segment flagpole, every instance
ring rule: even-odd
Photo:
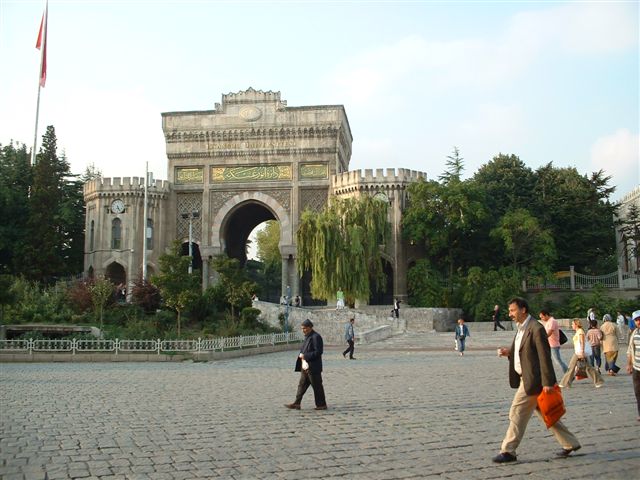
[[[38,39],[43,41],[39,46],[41,53],[40,66],[38,78],[38,88],[36,112],[34,135],[34,139],[31,164],[36,165],[37,142],[39,115],[40,100],[42,84],[43,84],[43,69],[45,67],[47,35],[48,13],[48,0],[45,0],[45,8],[41,28]]]
[[[36,113],[34,139],[31,164],[33,167],[36,163],[36,157],[37,137],[38,131],[39,113],[40,97],[41,87],[39,82],[38,84],[37,104]]]

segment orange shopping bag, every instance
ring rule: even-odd
[[[555,424],[566,412],[560,388],[558,385],[555,385],[551,393],[547,393],[543,390],[540,394],[537,399],[538,408],[542,415],[546,426],[549,428]]]

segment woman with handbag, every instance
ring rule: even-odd
[[[616,362],[618,355],[618,338],[616,325],[613,323],[612,318],[609,314],[605,314],[603,318],[603,323],[600,329],[603,335],[602,348],[605,358],[605,369],[608,375],[615,376],[620,369],[616,364]]]
[[[592,352],[591,356],[589,358],[589,362],[592,367],[597,367],[598,372],[600,372],[601,362],[601,344],[603,337],[603,335],[599,328],[596,320],[589,320],[589,329],[587,332],[587,339],[591,346]]]
[[[594,383],[595,387],[598,388],[605,384],[599,372],[588,363],[587,359],[592,353],[591,346],[587,340],[580,319],[574,319],[572,323],[575,333],[573,337],[574,353],[569,363],[568,369],[559,384],[560,387],[565,388],[570,387],[576,375],[576,367],[584,367],[587,375]]]

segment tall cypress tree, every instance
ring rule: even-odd
[[[0,273],[20,274],[25,241],[27,237],[27,222],[29,215],[29,188],[31,184],[31,171],[29,154],[25,145],[11,142],[8,146],[0,146],[0,217],[2,221],[0,225]]]
[[[71,174],[69,164],[64,154],[58,158],[57,151],[57,140],[54,127],[49,125],[43,137],[41,149],[37,156],[37,162],[33,169],[33,181],[29,199],[30,213],[27,224],[28,236],[25,248],[24,273],[28,278],[49,283],[58,278],[81,272],[84,236],[84,209],[82,195],[82,183]]]

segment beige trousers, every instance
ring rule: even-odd
[[[526,395],[522,379],[511,404],[509,415],[510,424],[501,446],[501,452],[515,455],[518,447],[524,435],[528,423],[534,411],[543,422],[542,416],[537,407],[537,395]],[[549,428],[562,448],[567,449],[572,449],[577,448],[580,444],[576,437],[565,427],[560,419],[556,424]]]
[[[570,360],[568,368],[566,372],[560,381],[560,385],[564,387],[571,387],[572,383],[575,378],[575,369],[579,359],[575,352]],[[586,366],[586,373],[589,378],[593,381],[594,385],[599,385],[604,382],[600,373],[593,367],[587,361]]]

